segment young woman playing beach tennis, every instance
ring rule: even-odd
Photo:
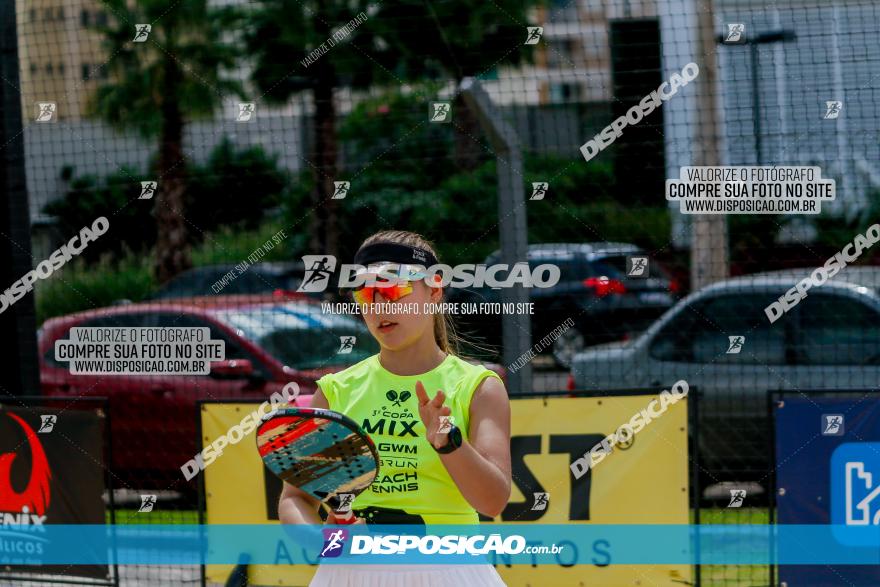
[[[507,504],[511,486],[510,441],[510,409],[506,390],[499,376],[483,366],[471,364],[455,354],[446,315],[418,310],[442,302],[443,292],[440,282],[423,271],[438,263],[433,246],[421,236],[407,231],[382,231],[364,240],[353,261],[363,267],[364,284],[351,291],[370,333],[380,344],[380,352],[343,371],[322,377],[310,406],[338,411],[361,425],[375,442],[380,458],[379,473],[370,487],[355,498],[352,507],[359,524],[479,524],[478,512],[495,518]],[[320,565],[311,586],[356,587],[500,586],[504,584],[492,565]],[[318,500],[285,482],[278,510],[282,523],[321,524]],[[393,305],[407,303],[412,312],[395,312]],[[325,522],[332,524],[340,519],[332,511]]]

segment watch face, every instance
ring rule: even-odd
[[[448,454],[461,446],[462,442],[462,436],[459,428],[454,425],[447,435],[448,442],[440,448],[435,450],[442,454]]]
[[[460,446],[462,442],[462,437],[460,429],[457,427],[453,427],[449,434],[449,440],[450,444],[456,447]]]

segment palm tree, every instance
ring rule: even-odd
[[[191,266],[190,244],[184,206],[187,178],[188,159],[183,146],[184,126],[190,119],[213,116],[226,94],[243,95],[241,83],[223,75],[236,64],[239,51],[223,40],[230,35],[234,15],[229,9],[209,9],[207,0],[190,0],[174,3],[162,0],[101,0],[113,18],[107,26],[95,27],[103,36],[103,48],[107,57],[107,82],[101,84],[87,106],[89,115],[102,118],[118,130],[134,130],[146,139],[159,138],[158,155],[154,172],[159,184],[153,208],[158,230],[154,268],[157,280],[162,284]],[[134,42],[138,26],[146,22],[152,27],[144,41]]]
[[[337,219],[337,201],[331,199],[334,192],[333,180],[337,180],[337,112],[334,97],[335,88],[343,86],[365,89],[375,80],[393,82],[393,78],[379,66],[377,60],[367,56],[378,54],[378,46],[367,22],[358,26],[338,42],[326,43],[337,28],[350,22],[360,14],[362,20],[371,4],[366,0],[264,0],[244,20],[246,45],[253,62],[252,80],[263,93],[268,102],[284,104],[295,94],[306,91],[311,94],[314,110],[312,121],[313,159],[310,163],[314,177],[309,203],[313,214],[309,229],[309,249],[338,255],[339,237]],[[322,42],[333,47],[316,59],[303,62],[312,51],[321,47]]]
[[[425,79],[454,79],[457,88],[465,77],[492,75],[499,66],[516,66],[533,59],[536,48],[525,44],[532,11],[547,4],[546,0],[449,0],[442,2],[419,0],[384,0],[378,4],[374,18],[376,32],[391,45],[389,53],[397,56],[395,71],[402,78],[412,80]],[[482,136],[478,120],[460,94],[455,93],[453,112],[453,125],[455,138],[454,159],[458,170],[474,170],[485,153],[474,137]]]
[[[486,73],[499,64],[517,64],[530,56],[534,48],[522,46],[526,37],[526,16],[531,7],[541,5],[544,0],[458,0],[428,3],[424,0],[384,0],[380,2],[365,0],[262,0],[245,20],[248,53],[254,59],[252,78],[270,102],[285,103],[296,93],[310,91],[314,107],[312,123],[313,160],[309,162],[315,178],[309,201],[313,214],[310,229],[309,249],[337,255],[338,248],[337,201],[331,199],[337,168],[337,114],[333,91],[340,87],[363,88],[373,83],[392,86],[448,76],[459,82],[465,76]],[[474,169],[483,150],[472,139],[480,134],[477,119],[457,95],[456,134],[456,163],[463,169]],[[370,17],[342,41],[332,46],[313,61],[304,59],[329,39],[336,28],[346,24],[363,12]]]

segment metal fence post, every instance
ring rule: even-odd
[[[25,176],[24,143],[22,120],[15,6],[14,0],[0,0],[0,79],[0,147],[0,194],[4,195],[0,209],[0,287],[7,287],[32,269],[30,222]],[[0,372],[0,393],[19,395],[38,395],[40,387],[37,357],[36,322],[33,293],[29,293],[0,313],[0,334],[12,344],[6,347],[11,354]]]
[[[694,140],[699,147],[693,165],[700,166],[718,166],[722,164],[720,145],[722,130],[719,123],[718,72],[712,0],[705,0],[695,11],[699,35],[700,54],[706,56],[700,64],[700,77],[695,85],[699,92],[697,118]],[[699,214],[692,217],[691,254],[691,289],[694,291],[729,276],[728,226],[726,214]]]
[[[498,181],[498,210],[500,241],[500,262],[510,265],[527,261],[528,245],[523,166],[519,139],[513,128],[503,120],[488,95],[475,78],[465,78],[461,83],[460,89],[467,105],[475,112],[496,156]],[[532,346],[531,318],[526,314],[502,314],[503,361],[507,369]],[[530,362],[526,362],[521,368],[508,373],[508,387],[514,393],[530,392],[532,384],[532,371]],[[527,303],[529,299],[529,290],[523,286],[501,289],[501,303]]]

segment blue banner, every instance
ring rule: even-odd
[[[800,525],[830,524],[834,542],[839,545],[880,551],[880,395],[867,393],[858,397],[843,399],[809,396],[790,396],[775,404],[777,521],[782,531],[785,524]],[[867,586],[880,586],[880,566],[831,566],[814,544],[804,543],[805,552],[816,553],[815,566],[780,567],[778,579],[791,587],[836,585]],[[781,556],[778,563],[785,564]]]
[[[499,524],[480,526],[303,526],[302,525],[143,525],[115,526],[92,525],[4,526],[0,532],[0,560],[14,559],[16,564],[40,565],[49,564],[233,564],[246,559],[252,564],[482,564],[491,563],[520,565],[635,564],[731,564],[754,565],[769,564],[774,555],[780,564],[880,565],[880,550],[873,546],[853,546],[880,540],[880,526],[669,525]]]

